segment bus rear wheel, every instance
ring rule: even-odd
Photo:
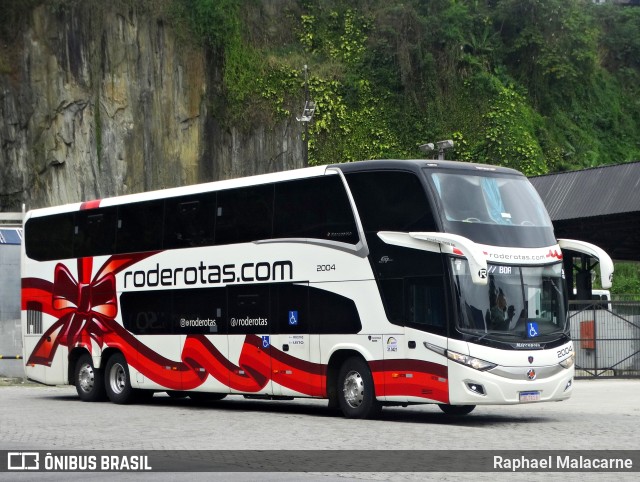
[[[75,384],[78,395],[81,400],[91,402],[98,401],[102,401],[106,399],[106,394],[102,370],[94,368],[92,357],[88,354],[84,354],[77,360],[75,371]]]
[[[128,365],[123,355],[118,352],[110,357],[106,365],[105,374],[105,387],[107,395],[110,401],[117,404],[127,404],[133,402],[136,394],[130,383],[130,377]]]
[[[439,408],[447,415],[456,416],[462,416],[466,415],[470,413],[475,409],[476,405],[458,405],[438,404]]]
[[[340,408],[345,417],[350,418],[358,418],[362,419],[375,417],[380,413],[382,406],[378,400],[376,399],[371,371],[365,360],[359,357],[354,356],[345,360],[340,369],[338,377],[337,395]]]

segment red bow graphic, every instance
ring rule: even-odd
[[[66,266],[60,263],[55,267],[53,284],[31,279],[23,280],[23,300],[31,298],[43,300],[42,296],[47,292],[51,294],[51,305],[43,304],[43,311],[59,318],[46,332],[34,349],[27,363],[36,364],[51,365],[58,345],[70,347],[83,346],[93,353],[91,339],[102,349],[105,335],[113,331],[114,319],[117,314],[117,299],[115,273],[154,253],[144,253],[134,256],[112,256],[98,271],[92,280],[93,258],[78,259],[78,281]]]
[[[102,337],[106,329],[103,319],[113,319],[117,313],[116,286],[114,273],[106,273],[100,278],[90,282],[76,281],[66,266],[58,264],[54,271],[53,298],[52,305],[55,310],[63,310],[68,311],[64,317],[68,317],[68,322],[64,324],[59,336],[59,342],[65,346],[71,347],[81,345],[85,345],[91,352],[91,344],[87,335],[95,341],[101,347],[103,343]],[[78,275],[85,278],[91,275],[83,269]]]
[[[203,384],[209,375],[225,383],[232,389],[247,392],[258,392],[267,385],[272,377],[271,358],[277,358],[281,366],[298,375],[275,380],[282,385],[313,396],[323,395],[324,365],[301,361],[274,349],[270,353],[263,348],[261,338],[255,335],[247,335],[242,348],[238,366],[232,363],[203,335],[187,335],[180,360],[166,359],[143,344],[114,319],[118,312],[115,274],[154,253],[142,253],[132,256],[111,256],[91,279],[93,262],[90,258],[78,259],[78,280],[62,262],[55,267],[53,283],[42,280],[30,278],[23,280],[23,309],[27,309],[30,301],[41,303],[42,312],[58,318],[37,343],[26,364],[51,366],[59,344],[70,349],[81,346],[92,352],[94,342],[101,350],[106,345],[120,350],[131,365],[151,380],[170,389],[183,390],[196,388]]]

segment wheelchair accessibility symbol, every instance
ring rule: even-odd
[[[289,325],[294,326],[298,325],[298,311],[289,311],[289,316],[288,314],[289,321]]]
[[[527,335],[529,338],[533,338],[539,336],[539,332],[538,325],[536,322],[528,322],[527,325]]]
[[[262,336],[262,347],[266,349],[267,348],[269,348],[270,344],[270,336]]]

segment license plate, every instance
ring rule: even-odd
[[[519,395],[519,401],[522,402],[531,402],[540,401],[541,392],[539,391],[530,391],[528,392],[520,392]]]

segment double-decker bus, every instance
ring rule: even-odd
[[[463,415],[479,405],[565,400],[571,396],[575,359],[567,319],[567,290],[563,272],[563,247],[598,257],[604,289],[610,284],[614,264],[602,250],[584,242],[556,239],[543,203],[527,179],[520,172],[495,166],[428,160],[380,160],[316,167],[35,210],[26,214],[22,264],[22,325],[27,377],[46,384],[73,384],[81,400],[128,403],[157,392],[215,401],[231,394],[274,399],[297,397],[325,398],[348,418],[374,417],[384,405],[438,404],[445,413]]]

